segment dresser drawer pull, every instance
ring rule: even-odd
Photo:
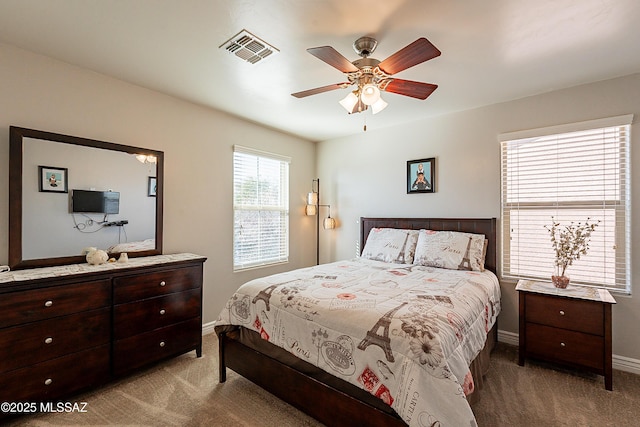
[[[52,337],[48,337],[44,340],[45,344],[51,344],[53,342],[53,338]]]
[[[163,341],[162,340],[159,344],[160,347],[164,347],[165,346],[165,342]]]
[[[46,307],[51,307],[53,305],[53,301],[51,300],[49,300],[45,302],[44,305]]]
[[[166,284],[166,282],[164,281],[162,281],[158,284],[162,287],[164,287]]]
[[[565,312],[562,310],[561,311],[560,309],[559,314],[563,316],[565,315]]]
[[[167,312],[166,311],[165,309],[161,309],[159,313],[161,314],[159,315],[163,315]]]
[[[566,344],[563,342],[561,342],[560,345],[562,347],[566,347]]]
[[[53,380],[51,378],[47,378],[44,382],[44,384],[48,386],[52,384]]]

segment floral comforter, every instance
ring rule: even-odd
[[[370,392],[392,407],[408,425],[414,426],[476,426],[475,418],[465,397],[475,388],[468,366],[484,345],[487,333],[492,327],[500,310],[500,288],[496,277],[492,272],[460,271],[402,264],[393,264],[357,258],[255,279],[245,284],[230,298],[217,321],[217,325],[240,325],[260,333],[262,338],[321,368],[330,373]]]

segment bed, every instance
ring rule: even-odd
[[[469,403],[477,394],[488,365],[488,356],[497,339],[497,316],[500,311],[500,290],[496,275],[496,219],[360,218],[360,257],[252,280],[239,288],[226,304],[215,327],[219,340],[219,382],[225,382],[227,367],[327,425],[407,426],[476,425]]]

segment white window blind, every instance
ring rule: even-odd
[[[631,289],[630,258],[630,159],[629,155],[631,115],[501,135],[502,203],[502,277],[508,279],[528,278],[549,281],[554,269],[554,255],[549,234],[544,225],[552,225],[552,217],[563,226],[571,223],[600,222],[591,237],[588,252],[566,270],[573,283],[580,283],[630,293]]]
[[[260,266],[288,261],[289,247],[289,168],[290,158],[235,145],[234,153],[234,271]]]

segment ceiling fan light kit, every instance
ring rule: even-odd
[[[438,85],[393,78],[394,74],[438,56],[442,53],[424,37],[418,39],[382,61],[369,57],[375,50],[378,44],[377,40],[371,37],[361,37],[353,43],[353,48],[361,58],[351,62],[332,47],[326,46],[306,49],[308,52],[342,72],[346,75],[348,82],[338,83],[291,94],[295,97],[300,98],[337,89],[342,89],[353,85],[357,87],[339,102],[349,114],[363,112],[371,106],[372,113],[377,114],[389,105],[381,97],[381,91],[389,92],[424,100],[436,89]]]
[[[362,102],[367,105],[370,106],[376,102],[380,99],[380,91],[373,83],[369,83],[364,85],[362,89],[361,96]]]

